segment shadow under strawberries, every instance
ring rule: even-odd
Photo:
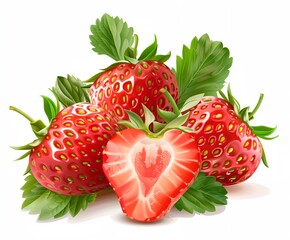
[[[227,186],[226,189],[228,192],[228,199],[249,199],[263,197],[269,194],[270,193],[270,189],[267,187],[261,184],[250,182],[245,182],[240,184],[231,186]]]

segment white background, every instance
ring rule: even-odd
[[[1,221],[0,239],[13,239],[17,237],[28,239],[164,239],[259,239],[290,239],[289,226],[289,185],[290,181],[289,146],[289,84],[289,67],[290,63],[289,8],[286,1],[203,1],[199,0],[157,1],[131,1],[123,0],[101,1],[85,0],[1,0],[0,7],[0,87],[1,155],[0,159],[1,169],[0,213]],[[162,221],[149,224],[136,223],[128,220],[122,214],[116,199],[112,193],[101,197],[85,211],[74,218],[67,216],[59,220],[39,222],[36,216],[20,210],[22,200],[20,188],[24,182],[22,174],[28,161],[17,162],[12,161],[21,154],[8,147],[12,145],[22,145],[34,139],[27,121],[19,115],[7,109],[11,104],[24,110],[35,118],[45,119],[40,95],[51,95],[48,89],[54,84],[57,75],[71,74],[85,80],[111,62],[108,57],[98,55],[92,51],[89,40],[90,25],[105,13],[124,18],[140,37],[139,50],[143,49],[153,41],[153,35],[157,34],[159,42],[159,53],[165,53],[172,50],[172,59],[166,63],[171,67],[175,67],[175,56],[181,53],[182,44],[189,44],[193,37],[208,33],[211,39],[222,41],[229,49],[234,60],[229,79],[233,92],[243,106],[254,106],[261,91],[265,94],[264,102],[254,121],[256,125],[262,124],[271,126],[278,125],[279,138],[270,142],[263,141],[267,154],[270,169],[260,165],[255,175],[243,184],[228,188],[228,206],[220,207],[216,213],[198,214],[191,215],[173,210]]]

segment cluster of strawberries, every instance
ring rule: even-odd
[[[203,77],[201,72],[195,72],[193,78],[191,74],[199,58],[193,57],[189,60],[190,54],[185,52],[190,50],[185,47],[183,58],[178,58],[177,70],[171,70],[163,63],[170,57],[166,55],[156,55],[157,47],[156,41],[143,51],[137,60],[136,48],[131,48],[132,42],[138,42],[131,29],[120,19],[106,14],[91,27],[93,35],[90,36],[95,51],[100,54],[106,54],[116,60],[114,64],[96,75],[87,82],[83,82],[70,76],[66,78],[58,78],[56,87],[52,89],[57,101],[55,104],[49,97],[44,98],[46,112],[50,121],[49,126],[34,120],[15,107],[10,108],[29,118],[33,130],[38,139],[27,145],[15,149],[28,150],[21,158],[29,157],[29,165],[26,174],[30,174],[23,188],[25,194],[30,187],[32,193],[25,195],[24,207],[31,207],[43,192],[52,192],[56,198],[60,196],[68,201],[49,217],[58,217],[71,210],[74,201],[83,201],[84,196],[95,196],[103,190],[112,188],[116,193],[123,211],[129,218],[139,221],[154,221],[163,217],[174,205],[179,209],[184,209],[190,212],[202,208],[203,200],[195,196],[194,184],[200,177],[214,179],[225,196],[226,191],[222,186],[237,184],[246,180],[255,172],[262,158],[267,167],[266,158],[259,137],[267,139],[276,129],[263,126],[250,126],[249,122],[260,105],[263,95],[252,112],[247,108],[241,108],[228,87],[228,97],[221,92],[220,99],[215,93],[224,86],[216,83],[226,78],[232,59],[226,56],[227,62],[223,65],[216,63],[212,72],[208,72],[208,79]],[[205,41],[213,45],[211,52],[204,53],[214,55],[216,44],[205,35],[199,40],[195,37],[193,42],[202,46]],[[107,26],[112,34],[115,25],[123,24],[118,33],[107,36],[103,28]],[[212,203],[225,204],[225,201],[214,199]],[[204,82],[191,81],[200,76]],[[60,110],[59,102],[65,107]],[[201,206],[195,206],[198,199]],[[129,37],[124,38],[124,33],[128,33]],[[113,43],[105,41],[113,38]],[[191,49],[197,47],[192,44]],[[222,51],[227,50],[221,46]],[[222,70],[224,74],[220,77]]]

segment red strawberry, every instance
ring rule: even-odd
[[[262,101],[263,96],[262,94],[257,105],[251,113],[248,107],[240,110],[240,106],[235,98],[231,94],[230,88],[228,88],[228,98],[221,92],[224,99],[216,97],[203,97],[197,105],[188,111],[188,105],[195,101],[189,99],[180,110],[189,113],[189,117],[185,126],[192,129],[192,135],[196,140],[201,153],[202,162],[201,171],[211,176],[215,176],[218,181],[225,185],[233,185],[244,181],[250,177],[254,173],[262,159],[265,165],[267,166],[266,156],[258,136],[265,139],[273,139],[268,137],[277,129],[264,126],[250,126],[249,122],[253,117],[254,114],[258,109]],[[174,108],[176,114],[180,114],[175,104]],[[170,95],[166,93],[166,97],[170,99]]]
[[[251,127],[248,123],[246,119],[251,119],[254,113],[247,110],[237,111],[230,102],[220,98],[214,97],[204,97],[201,101],[191,112],[189,118],[187,126],[193,128],[193,134],[196,139],[201,152],[202,164],[201,171],[205,172],[209,175],[213,176],[224,185],[231,185],[243,182],[254,174],[262,158],[265,165],[267,166],[266,157],[261,143],[258,137],[265,138],[274,132],[276,128],[271,128],[263,126]]]
[[[193,133],[197,141],[201,151],[202,163],[201,171],[205,172],[209,175],[213,176],[224,185],[230,185],[242,182],[249,178],[256,170],[260,162],[262,155],[262,146],[259,140],[250,127],[240,118],[236,114],[232,105],[228,102],[220,98],[214,97],[204,97],[201,101],[191,112],[187,126],[191,127],[194,131]]]
[[[104,151],[103,166],[104,173],[118,196],[123,212],[130,218],[139,221],[154,221],[163,217],[193,182],[199,171],[200,161],[200,155],[196,143],[191,134],[185,133],[179,130],[170,130],[160,135],[156,133],[148,133],[148,127],[151,121],[144,130],[136,129],[126,129],[116,134],[108,143]],[[135,118],[131,124],[137,123],[137,126],[141,126],[139,120]],[[130,117],[132,120],[132,113]]]
[[[174,74],[164,63],[170,58],[171,53],[164,55],[157,54],[158,45],[156,36],[154,36],[154,42],[144,49],[139,56],[137,56],[139,39],[133,28],[128,26],[128,24],[118,17],[113,17],[105,13],[101,18],[96,20],[95,24],[91,26],[91,33],[90,38],[93,49],[96,53],[108,56],[113,59],[115,63],[109,67],[102,73],[93,76],[87,82],[93,82],[89,92],[91,103],[95,104],[109,111],[110,114],[118,120],[123,120],[128,118],[124,110],[129,110],[139,115],[143,118],[144,114],[143,112],[142,103],[151,110],[158,120],[161,121],[157,114],[157,106],[164,110],[172,110],[168,101],[159,91],[162,88],[166,88],[177,101],[179,92],[177,82]]]
[[[102,152],[105,147],[108,140],[115,134],[117,126],[110,116],[104,111],[96,106],[89,103],[79,103],[68,107],[59,112],[53,120],[46,134],[40,144],[33,148],[30,153],[29,162],[31,172],[40,184],[52,191],[62,194],[75,196],[85,194],[93,193],[103,189],[109,186],[108,182],[102,170]]]
[[[144,115],[142,104],[149,108],[157,118],[157,120],[162,121],[157,115],[157,107],[166,110],[172,110],[172,109],[168,101],[160,91],[161,87],[167,89],[175,100],[176,102],[178,98],[178,88],[176,78],[172,72],[164,63],[156,61],[141,61],[136,64],[128,63],[121,63],[107,70],[98,77],[91,87],[89,93],[92,104],[96,104],[109,112],[112,116],[118,120],[128,119],[124,110],[130,110],[143,117]]]

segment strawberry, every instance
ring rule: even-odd
[[[156,61],[141,61],[136,64],[128,63],[121,63],[107,70],[98,77],[91,87],[89,93],[92,104],[95,104],[107,110],[112,116],[118,120],[128,119],[124,110],[129,110],[134,112],[143,117],[144,115],[142,103],[150,109],[156,117],[157,115],[157,106],[162,109],[167,110],[171,110],[169,102],[160,91],[161,88],[166,88],[177,102],[178,96],[178,89],[176,80],[174,75],[168,67],[164,63]],[[158,116],[157,120],[161,120]]]
[[[259,137],[266,139],[274,139],[267,137],[274,132],[276,128],[272,128],[264,126],[250,126],[249,122],[253,117],[262,102],[263,97],[262,93],[256,106],[252,112],[249,111],[249,106],[240,110],[240,106],[238,102],[233,96],[228,86],[228,98],[221,92],[222,98],[210,96],[201,98],[197,105],[188,110],[188,104],[192,102],[192,98],[185,102],[184,106],[179,111],[168,93],[165,94],[170,100],[177,115],[184,111],[190,114],[186,126],[192,129],[192,135],[196,140],[201,153],[202,162],[201,171],[206,173],[209,176],[213,176],[224,185],[233,185],[244,181],[254,174],[262,158],[264,164],[268,166],[261,142],[260,143]]]
[[[178,129],[178,124],[170,124],[157,133],[153,133],[149,131],[149,126],[152,122],[154,118],[153,112],[150,117],[147,116],[149,111],[143,104],[145,115],[145,126],[142,122],[141,118],[132,112],[127,112],[132,123],[121,122],[128,127],[135,127],[139,129],[130,128],[119,132],[109,140],[104,151],[103,165],[103,169],[106,176],[117,195],[119,199],[123,212],[130,218],[137,221],[154,221],[163,217],[193,182],[199,171],[200,163],[200,155],[194,138],[189,134]],[[187,119],[182,116],[181,124]],[[171,129],[173,125],[175,129]]]
[[[258,166],[262,157],[262,147],[261,143],[250,127],[240,118],[235,114],[233,106],[223,99],[215,97],[204,97],[201,101],[191,112],[187,126],[191,127],[194,131],[194,134],[201,151],[202,161],[202,166],[201,170],[209,175],[213,176],[224,185],[232,185],[246,180],[254,173]]]
[[[102,170],[102,152],[105,147],[107,142],[115,133],[119,129],[108,113],[102,109],[88,103],[78,103],[61,110],[52,121],[51,124],[43,138],[38,144],[31,149],[29,160],[30,169],[37,181],[46,188],[50,190],[61,194],[75,196],[97,192],[109,186],[108,182]]]
[[[159,122],[162,120],[157,113],[157,106],[164,110],[172,110],[168,100],[158,91],[162,88],[166,88],[177,102],[179,92],[176,78],[172,71],[163,63],[170,58],[170,53],[166,55],[157,55],[157,49],[158,47],[156,35],[153,43],[143,50],[137,58],[137,48],[139,40],[137,35],[133,33],[133,28],[128,26],[128,24],[118,17],[114,18],[105,13],[101,19],[97,19],[96,24],[91,26],[92,35],[90,35],[91,43],[95,52],[106,55],[115,60],[113,64],[105,69],[104,71],[93,76],[86,82],[92,82],[89,93],[91,103],[100,106],[109,112],[111,116],[118,120],[129,120],[124,110],[129,110],[139,115],[144,118],[142,103],[153,112]]]

